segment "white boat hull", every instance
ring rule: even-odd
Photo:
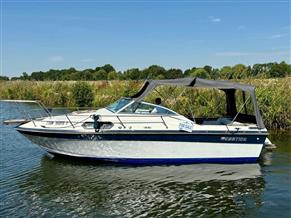
[[[47,151],[51,153],[76,157],[93,158],[98,160],[111,161],[125,163],[149,164],[164,163],[243,163],[256,162],[261,152],[264,143],[247,143],[235,142],[231,143],[219,142],[209,142],[165,141],[147,141],[115,140],[97,140],[57,138],[25,134],[32,142],[40,146]]]

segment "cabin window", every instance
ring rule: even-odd
[[[94,122],[84,122],[86,123],[82,124],[83,128],[88,129],[95,129],[93,128],[102,129],[110,129],[112,128],[114,124],[111,122],[99,122],[95,123],[97,124],[96,128],[94,125]]]
[[[175,113],[166,109],[162,107],[157,106],[150,112],[153,114],[168,114],[175,115]]]
[[[55,123],[52,121],[48,121],[47,120],[46,125],[53,125]]]
[[[64,125],[68,122],[62,121],[57,121],[56,120],[55,125]]]
[[[114,124],[111,122],[100,122],[101,126],[100,124],[100,129],[111,129],[112,128]]]
[[[152,105],[144,104],[145,103],[140,103],[139,105],[138,103],[138,107],[135,109],[134,113],[143,114],[149,114],[156,108]]]
[[[94,127],[94,122],[85,122],[82,126],[87,129],[93,129]]]
[[[131,104],[123,110],[120,112],[125,113],[135,113],[135,112],[139,106],[139,104],[142,104],[138,102],[135,102]]]

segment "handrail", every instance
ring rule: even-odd
[[[50,118],[52,115],[49,111],[47,107],[40,101],[37,101],[37,103],[42,109],[43,107],[43,109],[49,116]]]
[[[36,126],[36,122],[44,123],[47,122],[53,122],[64,121],[64,122],[68,121],[70,125],[66,125],[66,123],[63,125],[53,125],[50,127],[57,128],[70,128],[68,127],[76,128],[76,125],[81,124],[91,117],[94,114],[91,112],[85,114],[79,113],[70,113],[58,114],[63,117],[67,120],[58,120],[54,119],[53,114],[41,101],[35,100],[3,100],[3,101],[16,103],[17,109],[21,114],[25,114],[28,119]],[[172,119],[183,120],[177,116],[179,115],[165,114],[124,114],[113,114],[101,115],[101,117],[117,118],[119,122],[111,122],[114,124],[121,124],[126,129],[126,124],[139,123],[139,124],[150,123],[162,123],[168,130],[168,126],[164,118],[168,117]],[[131,120],[128,121],[120,119],[125,118],[130,118],[128,117],[135,118],[145,118],[149,117],[154,118],[160,118],[161,121],[154,120],[154,121],[149,120],[136,122]],[[41,108],[25,110],[21,107],[20,103],[34,103],[36,104]],[[28,112],[30,111],[37,111],[39,110],[44,111],[50,119],[44,120],[42,119],[46,117],[31,117],[36,115]],[[71,119],[74,117],[85,117],[81,120],[77,120]],[[67,108],[52,108],[52,110],[65,109],[69,109]]]
[[[162,117],[160,116],[166,117],[170,117],[174,119],[179,119],[173,116],[174,115],[162,114],[107,114],[105,115],[99,115],[102,117],[118,117],[116,116],[121,117]],[[75,114],[69,113],[70,116],[88,116],[88,114],[84,115],[86,114]],[[181,114],[180,116],[182,116]]]
[[[158,118],[162,117],[166,117],[178,120],[182,120],[180,118],[172,116],[173,115],[145,115],[147,116],[143,115],[139,115],[133,117],[155,117]],[[119,115],[113,114],[111,115],[100,115],[101,119],[103,117],[117,117],[115,118],[120,119],[120,117],[132,117],[134,116],[130,115],[124,115],[120,116],[120,113]],[[87,114],[86,115],[78,114],[64,114],[64,116],[73,117],[86,117],[88,118],[92,116]],[[58,120],[51,120],[50,118],[50,121],[60,121]],[[48,122],[46,121],[48,120],[44,121],[42,122]],[[61,114],[60,116],[62,116]]]
[[[231,122],[232,125],[233,123],[239,114],[247,103],[250,98],[250,96],[248,96],[248,97],[237,113]]]
[[[22,110],[22,113],[25,113],[27,115],[28,119],[32,121],[35,127],[36,127],[36,125],[34,121],[31,117],[29,113],[28,113],[24,110]],[[21,109],[20,108],[22,107],[17,107],[18,112],[19,110],[20,112],[21,114]],[[17,101],[16,104],[18,106],[19,103]]]
[[[118,115],[105,115],[108,117],[116,117],[118,120],[118,122],[111,122],[114,124],[120,124],[124,127],[122,128],[126,128],[125,124],[129,124],[138,123],[142,124],[145,123],[162,123],[168,130],[168,126],[166,122],[163,117],[164,116],[154,116],[156,117],[160,117],[161,119],[161,121],[148,121],[150,120],[144,121],[138,121],[140,122],[132,121],[122,121]],[[85,122],[89,117],[90,119],[91,115],[86,115],[86,118],[81,121],[79,121],[75,122],[70,119],[70,116],[74,116],[76,115],[66,114],[64,115],[70,124],[68,127],[68,125],[64,126],[54,126],[54,128],[69,128],[70,126],[74,128],[77,126],[75,125]],[[38,120],[38,122],[62,122],[65,120],[58,120],[51,119],[47,120]],[[178,120],[182,120],[180,119],[175,117],[167,116],[167,117]],[[102,114],[101,117],[103,116]]]
[[[66,113],[65,115],[69,122],[72,126],[74,129],[75,127],[67,115]]]
[[[114,123],[122,123],[120,124],[129,123],[165,123],[164,119],[163,119],[161,115],[162,121],[152,121],[152,122],[148,120],[143,122],[129,121],[121,121],[119,116],[116,116],[116,118],[117,118],[119,122],[111,122]],[[65,119],[72,123],[76,125],[76,124],[81,123],[82,123],[87,119],[91,116],[87,116],[87,118],[86,119],[81,121],[75,122],[70,119],[68,115],[66,115],[64,116],[68,119]],[[57,120],[52,119],[48,120],[36,120],[39,122],[64,122],[64,120]]]
[[[161,118],[163,122],[163,123],[168,130],[168,127],[162,116],[161,117]]]
[[[118,115],[116,116],[117,118],[120,122],[120,124],[124,127],[122,128],[126,128],[122,121],[121,120]]]

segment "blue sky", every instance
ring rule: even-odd
[[[44,71],[54,68],[58,69],[72,67],[79,69],[92,68],[109,63],[113,65],[117,70],[123,70],[134,67],[143,68],[153,64],[161,65],[167,68],[177,67],[182,69],[207,65],[218,67],[240,63],[249,64],[278,61],[285,61],[290,63],[290,2],[286,1],[177,1],[77,1],[44,1],[36,0],[26,1],[2,0],[2,24],[1,39],[2,60],[1,75],[14,76],[19,75],[23,72]]]

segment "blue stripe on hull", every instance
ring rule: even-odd
[[[88,157],[79,157],[69,156],[57,153],[55,153],[49,152],[51,153],[60,156],[64,156],[79,159],[85,160],[89,160],[101,162],[108,162],[121,164],[140,165],[153,165],[174,164],[188,164],[201,163],[232,164],[252,163],[256,163],[258,159],[257,157],[248,157],[226,158],[110,158]]]
[[[257,158],[200,158],[174,159],[125,159],[121,158],[117,159],[97,158],[91,158],[93,159],[101,161],[118,163],[123,164],[143,165],[152,164],[183,164],[204,163],[212,163],[231,164],[252,163],[253,163],[257,162]]]

